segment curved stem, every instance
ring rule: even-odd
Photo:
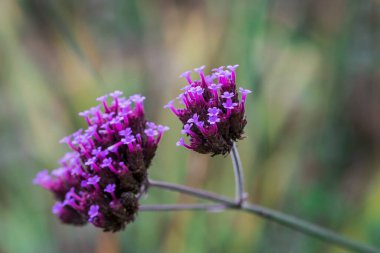
[[[278,211],[256,205],[251,204],[243,204],[241,210],[251,213],[253,213],[268,220],[275,222],[303,233],[320,239],[324,241],[329,242],[341,247],[354,251],[366,253],[379,253],[380,250],[364,244],[350,240],[332,231],[327,229],[303,220],[290,215],[285,214]]]
[[[214,193],[185,186],[181,185],[174,184],[166,182],[151,180],[149,180],[149,186],[170,190],[183,193],[197,197],[204,199],[210,200],[215,202],[230,205],[236,205],[236,203],[228,198],[225,197]]]
[[[235,178],[235,188],[236,186],[235,193],[235,198],[238,204],[240,205],[244,202],[245,198],[244,189],[244,180],[243,175],[241,162],[238,151],[236,145],[236,143],[233,143],[233,146],[231,152],[231,157],[234,170]]]
[[[210,211],[214,210],[231,209],[252,213],[263,218],[283,225],[298,231],[320,239],[326,242],[332,243],[343,248],[354,251],[366,253],[379,253],[380,250],[363,244],[358,242],[352,241],[329,230],[290,215],[284,214],[278,211],[252,204],[244,203],[240,205],[233,200],[217,194],[206,191],[195,189],[190,187],[157,181],[149,180],[149,185],[151,186],[183,193],[198,197],[202,199],[210,200],[219,204],[220,205],[200,204],[192,204],[188,205],[184,204],[174,205],[142,205],[139,210],[146,211],[171,211],[194,210],[203,210]]]
[[[193,210],[191,211],[198,210],[203,210],[207,211],[212,212],[222,211],[226,209],[226,206],[222,204],[165,204],[159,205],[144,205],[140,206],[139,210],[142,211],[182,211]]]

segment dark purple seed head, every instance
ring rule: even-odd
[[[147,180],[147,170],[150,165],[162,135],[169,128],[145,121],[143,102],[145,97],[138,95],[134,95],[129,98],[121,97],[121,91],[116,91],[96,99],[102,104],[78,114],[84,117],[89,127],[85,130],[80,130],[62,139],[60,143],[66,143],[72,150],[59,160],[60,167],[50,173],[46,170],[39,172],[33,182],[54,193],[57,200],[51,211],[64,223],[78,225],[83,225],[89,222],[105,231],[117,231],[123,229],[128,223],[133,221],[138,210],[138,198],[146,188]]]
[[[180,104],[185,105],[181,108],[174,107],[174,100],[170,101],[164,108],[169,108],[180,120],[184,125],[181,133],[186,135],[190,140],[188,145],[182,137],[177,143],[178,146],[183,146],[194,151],[205,154],[209,153],[213,155],[223,154],[224,155],[230,152],[234,141],[242,139],[246,123],[245,108],[246,95],[252,92],[242,88],[238,88],[241,95],[241,100],[239,97],[236,85],[236,69],[238,65],[223,67],[220,67],[212,70],[211,75],[205,75],[203,71],[205,67],[204,66],[194,69],[199,75],[200,79],[196,80],[191,78],[191,71],[186,71],[180,76],[186,79],[188,83],[182,90],[185,91],[177,97]]]

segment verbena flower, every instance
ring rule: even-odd
[[[236,74],[235,70],[239,65],[215,68],[210,75],[205,75],[203,71],[205,66],[194,69],[200,76],[200,80],[193,80],[191,77],[191,71],[184,72],[181,76],[187,80],[188,85],[182,88],[183,92],[176,99],[185,106],[180,109],[174,107],[174,100],[170,101],[165,107],[170,109],[180,120],[184,124],[182,133],[189,137],[189,143],[188,145],[182,137],[177,143],[178,146],[183,146],[187,148],[203,154],[210,153],[213,155],[229,153],[234,142],[242,138],[244,128],[246,124],[245,109],[246,95],[252,92],[242,88],[238,88],[241,95],[240,101],[236,85]]]
[[[39,172],[33,182],[53,192],[57,200],[51,211],[60,218],[63,223],[82,225],[89,222],[105,231],[117,231],[124,228],[126,224],[134,220],[138,209],[138,199],[145,189],[147,182],[147,171],[163,133],[169,128],[145,120],[143,102],[145,97],[138,95],[134,95],[127,99],[123,97],[119,90],[97,99],[101,104],[78,114],[84,117],[89,127],[85,130],[81,129],[73,134],[63,138],[60,142],[68,145],[72,150],[59,160],[60,167],[50,173],[46,170]]]

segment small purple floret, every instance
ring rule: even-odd
[[[190,76],[191,72],[192,71],[186,71],[182,73],[179,77],[186,78],[189,76]]]
[[[229,64],[226,68],[230,70],[231,71],[235,71],[236,69],[239,65],[237,64],[232,66],[230,65]]]
[[[115,184],[108,184],[104,190],[106,192],[111,193],[115,192],[116,186]]]
[[[216,124],[216,123],[220,122],[220,118],[219,120],[218,116],[214,115],[210,116],[209,117],[208,122],[212,125]]]
[[[60,214],[63,208],[64,207],[62,203],[58,201],[58,202],[55,203],[52,208],[52,213],[56,215]]]
[[[216,91],[220,89],[222,85],[221,84],[217,84],[213,83],[211,84],[207,87],[211,90],[212,90]]]
[[[97,184],[100,180],[100,177],[98,176],[94,176],[89,178],[88,177],[87,184],[89,185],[93,185]]]
[[[117,90],[113,92],[112,92],[109,94],[110,96],[116,98],[114,97],[118,97],[122,95],[123,93],[121,91]]]
[[[91,205],[89,210],[88,213],[90,219],[92,219],[96,217],[97,215],[98,217],[99,211],[99,206],[97,205]]]
[[[46,189],[50,189],[53,184],[52,179],[53,178],[49,175],[48,170],[42,170],[44,171],[40,171],[36,176],[33,181],[33,183],[41,186]]]
[[[109,95],[105,95],[98,97],[96,100],[100,102],[103,102],[107,100],[108,96]]]
[[[157,128],[157,130],[161,133],[168,131],[170,128],[166,126],[160,125],[158,125]]]
[[[133,94],[130,98],[130,100],[136,103],[141,103],[146,99],[145,97],[138,94],[134,95]]]
[[[214,116],[218,115],[221,110],[220,109],[216,107],[213,107],[208,109],[208,114],[209,116],[213,116],[216,115]]]
[[[232,92],[226,92],[228,91],[224,92],[221,96],[221,97],[226,99],[230,99],[234,97],[234,93]]]
[[[239,89],[239,93],[240,92],[243,94],[248,94],[252,92],[251,90],[245,89],[240,87]]]
[[[131,128],[126,128],[126,129],[119,131],[119,135],[126,137],[126,136],[130,136],[132,133],[132,132]]]
[[[198,114],[195,113],[191,118],[189,118],[187,122],[190,123],[198,124],[197,123],[199,122],[199,118]]]
[[[203,71],[205,69],[205,65],[200,66],[202,67],[196,68],[193,70],[198,73],[199,73]]]
[[[232,99],[227,99],[227,101],[223,103],[222,104],[224,108],[232,110],[230,109],[232,109],[238,105],[238,103],[236,103],[232,102]]]
[[[152,137],[158,135],[158,131],[154,129],[150,128],[149,128],[145,130],[144,129],[144,133],[148,136]]]
[[[189,93],[190,91],[191,93],[199,95],[199,96],[203,94],[204,90],[202,87],[198,86],[194,87],[193,87],[189,89]]]
[[[135,137],[133,135],[129,135],[127,136],[126,136],[122,139],[120,140],[125,144],[130,144],[136,141]]]
[[[182,135],[183,134],[185,134],[189,133],[190,130],[191,132],[191,128],[193,124],[191,123],[189,124],[185,124],[183,130],[181,130]]]

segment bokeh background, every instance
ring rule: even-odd
[[[318,0],[240,0],[183,1],[177,0],[87,0],[83,1],[25,0],[1,0],[0,16],[0,253],[120,252],[341,252],[345,251],[251,215],[231,211],[223,213],[188,212],[174,213],[140,213],[137,220],[120,234],[105,234],[89,226],[77,228],[60,224],[50,211],[53,202],[51,194],[31,184],[35,173],[44,168],[54,169],[57,161],[67,149],[57,141],[86,123],[76,114],[96,104],[95,97],[119,88],[126,94],[141,93],[149,98],[145,103],[148,116],[159,123],[169,125],[171,130],[162,141],[150,172],[152,178],[199,187],[230,196],[234,194],[233,172],[229,157],[211,157],[195,154],[174,145],[180,134],[180,126],[173,115],[162,107],[170,98],[175,97],[184,81],[177,78],[183,71],[206,64],[209,69],[220,65],[239,64],[238,83],[255,91],[248,99],[246,137],[238,146],[243,162],[249,200],[305,219],[332,229],[351,238],[380,247],[380,1]],[[143,203],[196,203],[193,198],[152,189]]]

